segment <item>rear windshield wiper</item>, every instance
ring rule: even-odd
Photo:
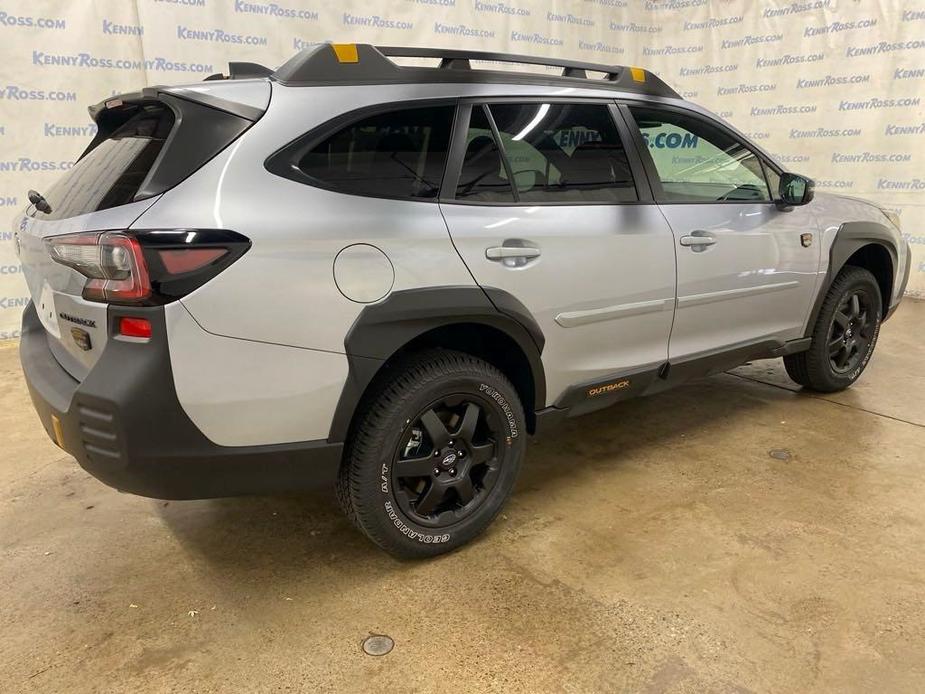
[[[43,195],[34,190],[28,190],[28,199],[35,206],[37,210],[46,214],[51,213],[52,209],[51,207]]]

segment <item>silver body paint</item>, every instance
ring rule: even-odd
[[[36,305],[52,296],[54,308],[44,321],[55,356],[76,380],[84,378],[106,345],[106,306],[80,299],[83,277],[49,260],[42,242],[46,237],[94,229],[225,228],[244,234],[254,243],[248,253],[209,282],[166,309],[172,376],[183,409],[209,439],[226,447],[325,439],[348,372],[344,338],[364,307],[395,291],[425,287],[482,285],[507,290],[528,308],[544,332],[547,404],[553,403],[569,386],[765,338],[784,341],[802,336],[827,269],[828,250],[841,223],[866,220],[892,228],[877,207],[821,193],[810,205],[781,212],[772,204],[483,206],[360,197],[312,187],[272,174],[263,165],[268,156],[300,135],[342,113],[370,105],[439,98],[516,96],[613,99],[672,104],[718,119],[690,102],[603,90],[510,84],[416,84],[367,86],[287,87],[264,80],[241,80],[178,87],[267,111],[245,134],[176,187],[155,198],[71,219],[43,223],[28,215],[17,220],[26,279]],[[61,313],[96,321],[91,351],[74,348]],[[541,252],[522,264],[485,256],[487,248],[529,246]],[[696,231],[711,233],[717,242],[705,250],[679,245],[679,238]],[[901,272],[907,251],[896,230]],[[803,248],[800,233],[813,232],[813,245]]]

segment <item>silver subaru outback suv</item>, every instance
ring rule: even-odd
[[[21,360],[36,410],[50,437],[92,475],[120,490],[157,498],[186,499],[290,491],[331,484],[351,521],[376,544],[399,557],[427,557],[461,546],[487,527],[510,495],[529,439],[561,420],[761,358],[781,356],[793,380],[814,391],[840,391],[859,378],[874,351],[880,325],[901,301],[911,262],[894,214],[863,201],[816,193],[810,179],[787,171],[730,125],[680,96],[646,69],[453,50],[325,44],[305,50],[275,71],[243,62],[197,85],[146,88],[90,107],[99,131],[76,164],[45,192],[30,191],[31,204],[16,221],[15,238],[32,298],[23,318]],[[472,60],[544,66],[541,72],[477,68]]]

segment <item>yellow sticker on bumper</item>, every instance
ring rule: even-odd
[[[54,435],[55,442],[59,447],[63,448],[63,443],[64,439],[63,434],[63,430],[60,419],[56,415],[52,415],[52,423]]]

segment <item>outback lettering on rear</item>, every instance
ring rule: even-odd
[[[96,328],[96,321],[94,320],[78,317],[62,312],[61,311],[58,315],[61,319],[80,325],[91,328]]]

